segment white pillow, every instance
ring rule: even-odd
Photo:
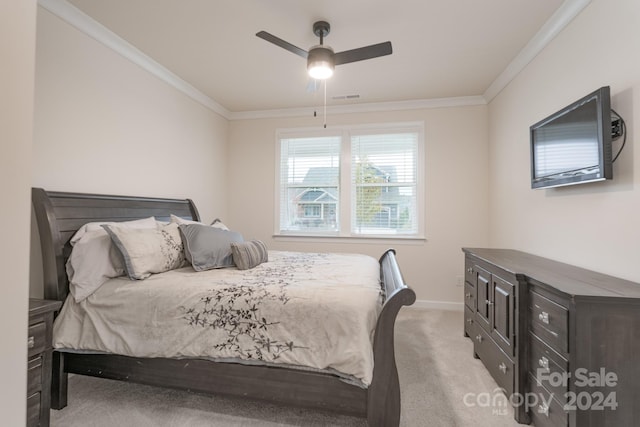
[[[115,225],[119,227],[132,228],[156,228],[156,221],[154,217],[145,218],[137,220],[118,222],[93,222],[87,223],[80,227],[71,239],[69,243],[73,246],[78,241],[79,241],[86,232],[98,230],[106,233],[102,227],[102,225],[108,224],[109,225]]]
[[[219,228],[220,229],[229,231],[229,228],[219,219],[217,218],[209,225],[215,228]]]
[[[151,217],[145,219],[125,222],[89,223],[82,226],[72,238],[71,243],[73,247],[71,254],[66,264],[66,270],[69,281],[69,289],[76,302],[80,302],[97,290],[103,283],[112,278],[121,276],[125,274],[125,269],[121,254],[113,245],[111,239],[107,233],[100,224],[110,224],[118,228],[130,228],[153,229],[157,228],[155,219]]]
[[[170,217],[171,223],[175,223],[179,225],[184,225],[197,224],[206,225],[206,224],[196,221],[184,219],[184,218],[171,214]],[[229,230],[227,226],[220,221],[217,217],[210,225],[212,227],[224,230]]]
[[[85,233],[81,239],[77,241],[66,264],[66,270],[70,281],[69,289],[76,302],[80,302],[92,294],[105,282],[111,278],[122,276],[125,272],[122,257],[113,246],[110,238],[104,230],[93,230]]]
[[[110,236],[112,241],[122,255],[126,272],[130,279],[140,280],[148,277],[154,273],[159,273],[182,267],[185,263],[183,243],[176,222],[157,229],[134,229],[120,228],[109,225],[103,226]]]

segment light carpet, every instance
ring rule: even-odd
[[[513,411],[504,404],[505,399],[496,391],[498,387],[481,362],[473,357],[473,343],[463,336],[463,312],[430,310],[404,307],[396,320],[396,357],[401,387],[402,405],[401,426],[424,426],[451,427],[462,426],[485,427],[522,426],[513,420]],[[237,398],[214,396],[82,376],[72,375],[69,379],[68,407],[51,411],[51,427],[102,426],[138,427],[259,426],[366,426],[366,421],[358,418],[305,409],[294,408]]]

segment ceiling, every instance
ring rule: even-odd
[[[68,0],[75,6],[229,111],[241,112],[322,106],[323,90],[309,91],[305,59],[254,36],[258,31],[264,30],[306,50],[319,42],[312,32],[313,22],[326,19],[331,25],[331,32],[323,41],[337,52],[387,41],[392,41],[393,55],[338,66],[327,85],[327,103],[331,105],[392,102],[475,96],[482,96],[561,5],[561,0],[189,0]],[[336,99],[354,95],[359,98]]]

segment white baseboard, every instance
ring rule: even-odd
[[[404,308],[428,309],[437,310],[454,311],[458,311],[462,312],[464,309],[464,303],[451,302],[445,301],[416,300],[414,304]]]

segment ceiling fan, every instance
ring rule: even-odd
[[[257,32],[256,36],[274,44],[306,59],[307,59],[307,67],[309,75],[313,78],[323,80],[332,76],[335,66],[339,65],[378,57],[388,55],[392,53],[392,47],[390,41],[336,53],[330,46],[323,45],[323,41],[330,31],[330,24],[325,21],[318,21],[313,24],[313,33],[320,38],[320,44],[310,48],[308,52],[265,31]]]

